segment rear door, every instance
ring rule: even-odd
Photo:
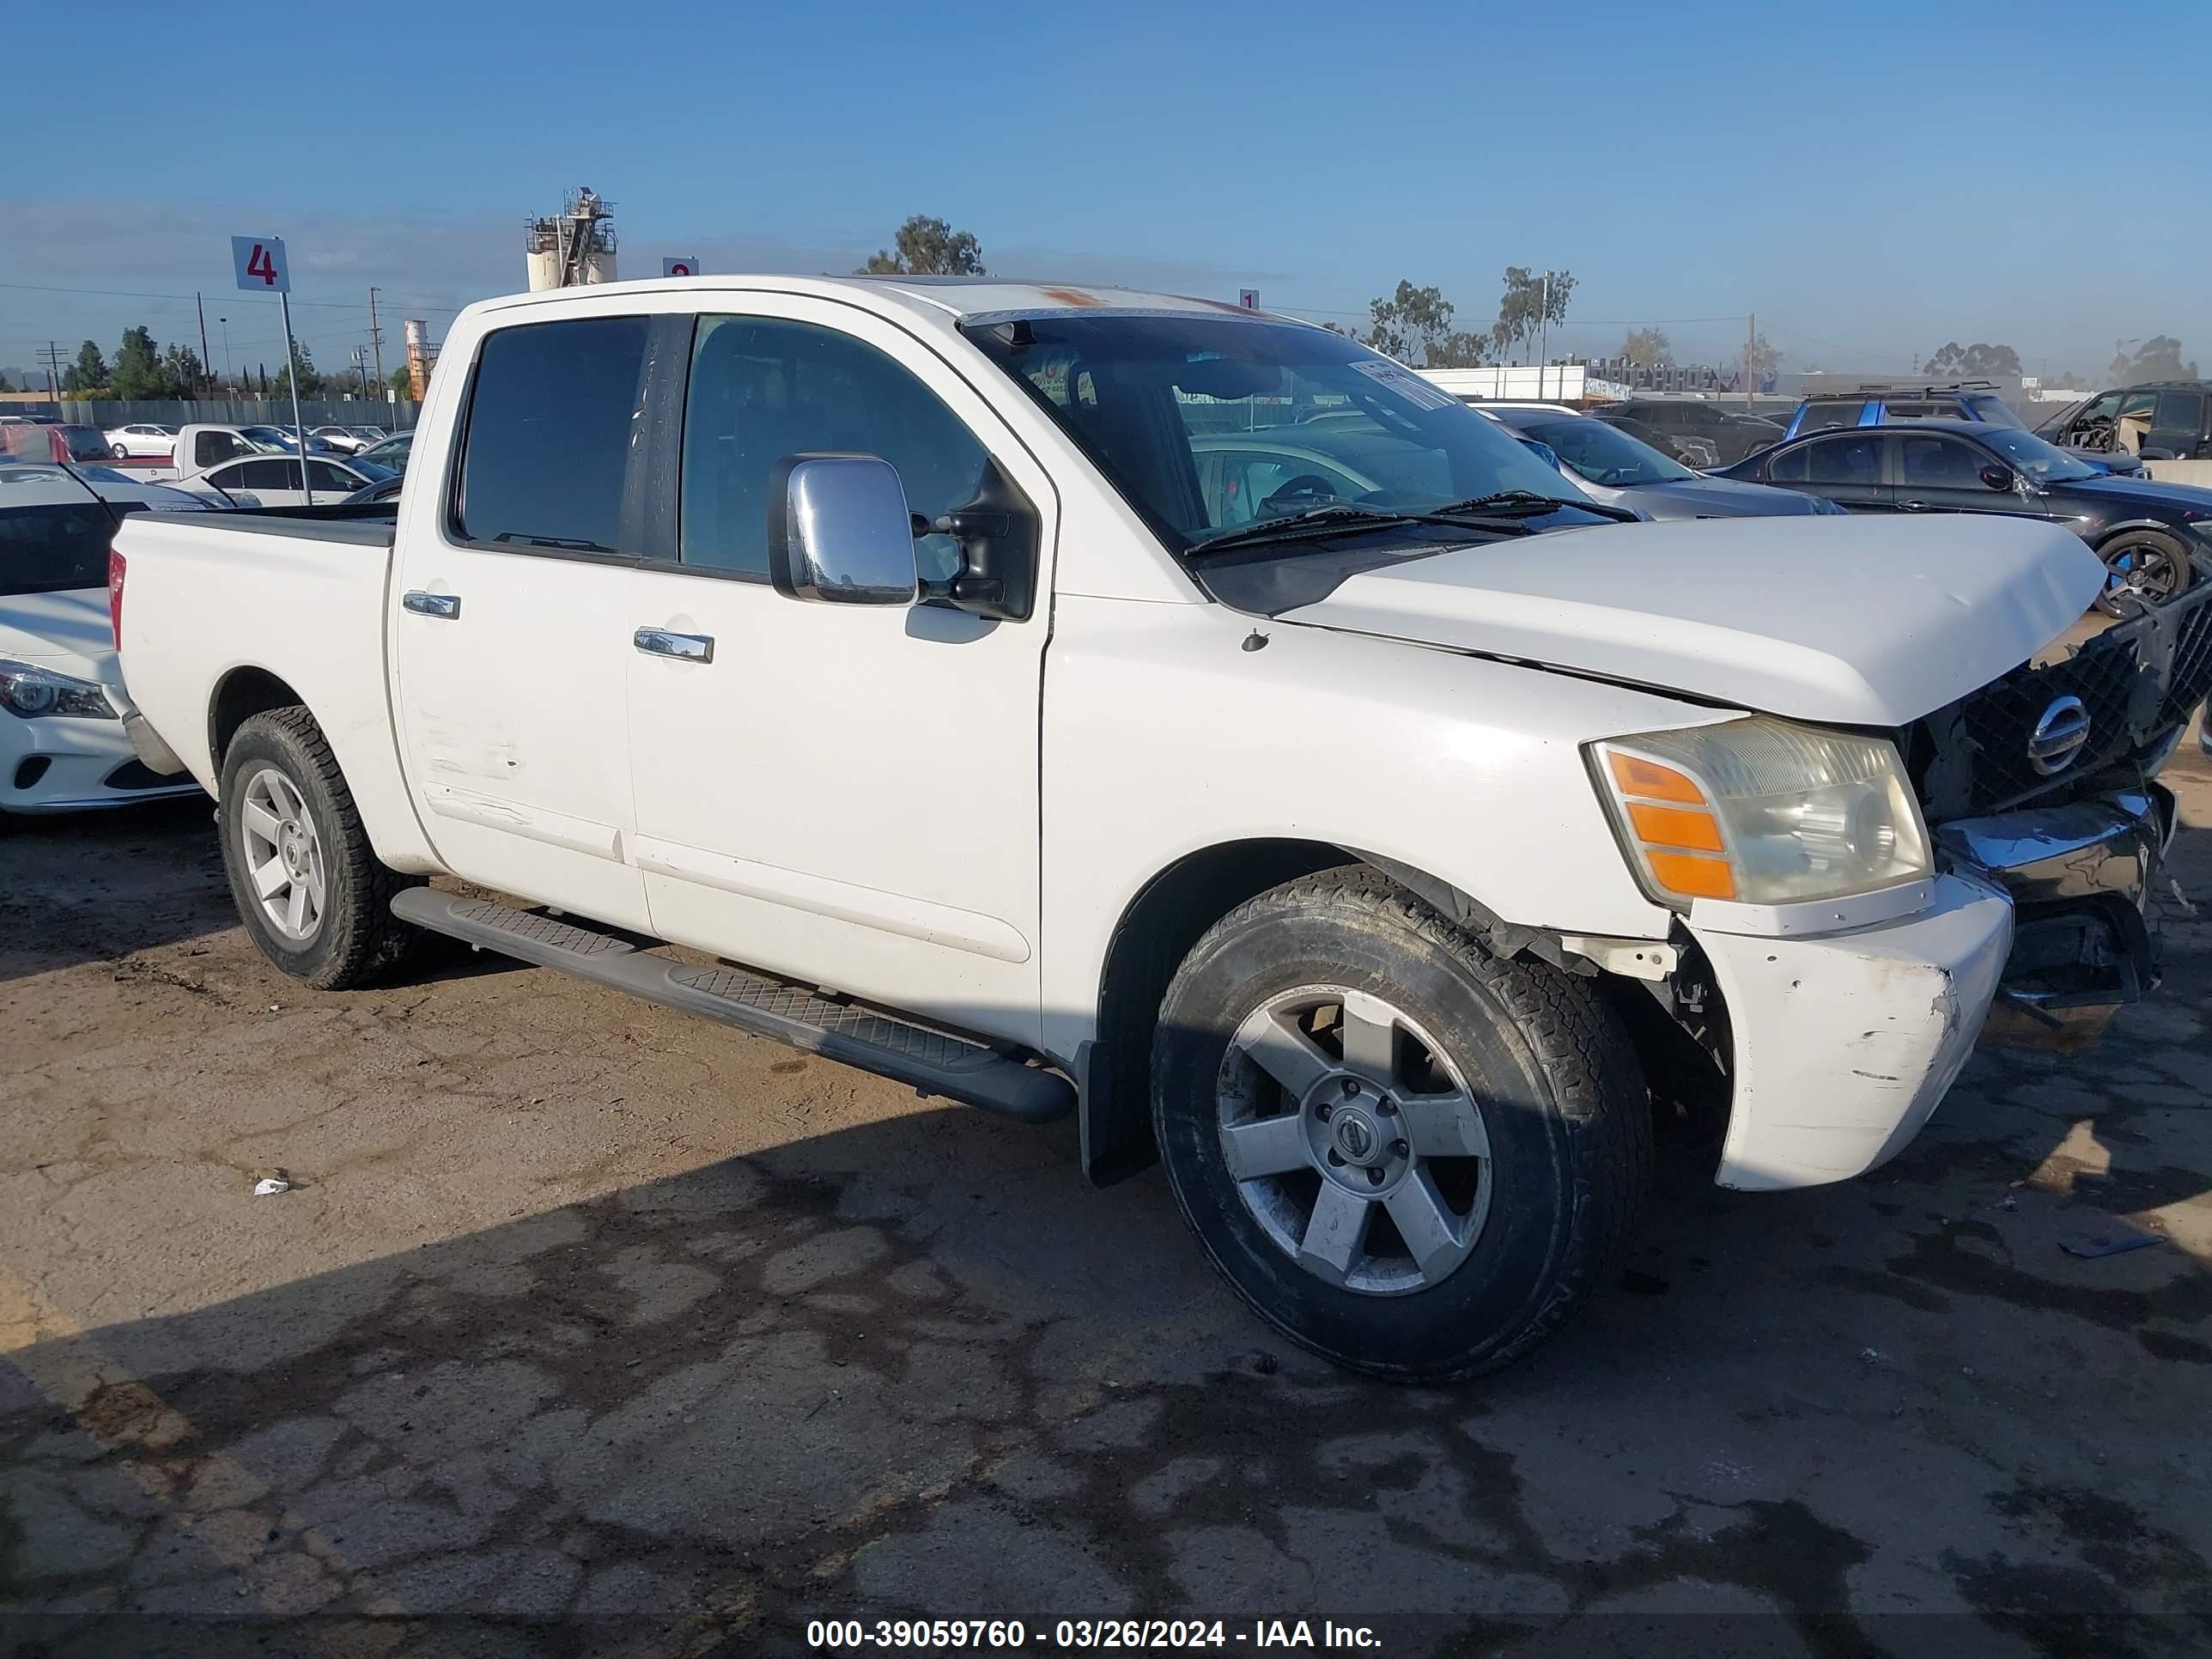
[[[766,577],[770,475],[781,457],[822,451],[872,453],[896,468],[912,512],[931,520],[973,499],[994,461],[1041,515],[1039,594],[1048,594],[1054,501],[1049,478],[956,368],[890,322],[837,301],[763,294],[686,324],[689,379],[679,382],[682,440],[672,560],[641,566],[625,634],[637,840],[656,934],[988,1033],[1034,1042],[1039,1023],[1039,720],[1047,603],[1025,621],[982,619],[939,603],[907,607],[806,603],[779,594]],[[925,575],[954,574],[958,549],[945,537],[926,535],[915,544]],[[656,402],[655,442],[678,421]]]
[[[1863,428],[1819,437],[1772,456],[1765,470],[1764,482],[1829,499],[1855,513],[1889,512],[1894,505],[1894,491],[1886,480],[1884,428]]]
[[[2161,391],[2157,397],[2152,423],[2145,441],[2144,449],[2177,459],[2200,458],[2209,453],[2206,442],[2205,393],[2197,390],[2174,388]]]
[[[501,327],[483,336],[473,364],[441,363],[440,374],[470,375],[458,426],[428,441],[402,505],[392,627],[394,695],[411,788],[426,832],[445,863],[462,877],[627,927],[647,926],[641,875],[627,860],[634,829],[625,701],[640,520],[631,477],[649,320],[614,311]]]

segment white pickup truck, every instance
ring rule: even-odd
[[[1974,519],[1614,522],[1491,422],[1346,337],[1291,320],[1163,295],[1004,283],[713,277],[606,285],[478,303],[453,325],[397,507],[129,520],[113,554],[115,624],[141,756],[211,790],[240,914],[270,959],[308,985],[339,989],[393,970],[423,929],[514,954],[1025,1120],[1078,1114],[1085,1171],[1105,1182],[1158,1160],[1208,1255],[1267,1321],[1339,1363],[1402,1378],[1470,1375],[1526,1352],[1601,1285],[1630,1237],[1662,1115],[1708,1124],[1725,1186],[1773,1189],[1851,1177],[1896,1153],[1929,1119],[1999,1000],[2038,1026],[2093,1021],[2154,983],[2143,910],[2174,817],[2154,777],[2212,673],[2211,584],[2051,662],[2035,659],[2098,596],[2102,567],[2062,527]],[[428,885],[444,876],[516,896],[504,904]]]

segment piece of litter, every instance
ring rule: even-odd
[[[1862,1350],[1859,1358],[1865,1363],[1877,1363],[1881,1360],[1882,1355],[1874,1347],[1868,1347]]]
[[[2101,1259],[2163,1243],[2165,1236],[2118,1222],[2112,1227],[2102,1232],[2082,1238],[2062,1239],[2060,1247],[2068,1253],[2082,1259]]]
[[[268,1012],[273,1013],[280,1011],[280,1005],[275,1004],[268,1005]]]
[[[283,1193],[290,1189],[291,1182],[281,1177],[271,1176],[263,1178],[256,1182],[252,1189],[253,1195],[272,1195]]]

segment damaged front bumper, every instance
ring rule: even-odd
[[[1754,1191],[1820,1184],[1852,1177],[1893,1157],[1923,1126],[1968,1058],[1996,993],[2013,938],[2013,904],[2002,890],[1978,877],[1944,873],[1935,879],[1929,904],[1911,916],[1843,933],[1795,939],[1720,933],[1690,924],[1728,1009],[1733,1043],[1729,1126],[1717,1180],[1722,1186]]]
[[[1942,864],[1928,906],[1905,918],[1850,931],[1803,938],[1760,937],[1688,923],[1727,1006],[1733,1035],[1729,1121],[1717,1181],[1725,1187],[1762,1190],[1822,1183],[1856,1176],[1893,1157],[1923,1127],[1985,1028],[2022,1024],[2030,1035],[2079,1041],[2155,984],[2154,946],[2146,913],[2176,821],[2172,793],[2152,784],[2090,800],[1943,824],[1936,831]]]
[[[2142,787],[2059,805],[2021,807],[1997,816],[1948,823],[1936,829],[1936,843],[1948,867],[1996,882],[2014,902],[2014,936],[1990,1024],[1991,1038],[2069,1048],[2100,1032],[2120,1006],[2148,994],[2157,985],[2157,960],[2150,901],[2178,822],[2175,798],[2166,787],[2151,781]]]

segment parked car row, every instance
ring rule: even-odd
[[[1786,436],[1796,437],[1822,429],[1880,426],[1899,421],[1950,419],[2015,428],[2026,424],[2004,401],[1995,383],[1976,380],[1936,385],[1866,384],[1854,390],[1817,392],[1805,396],[1786,425]],[[2055,437],[2051,440],[2084,451],[2083,458],[2096,471],[2139,477],[2142,464],[2132,446],[2074,444],[2070,439]]]

